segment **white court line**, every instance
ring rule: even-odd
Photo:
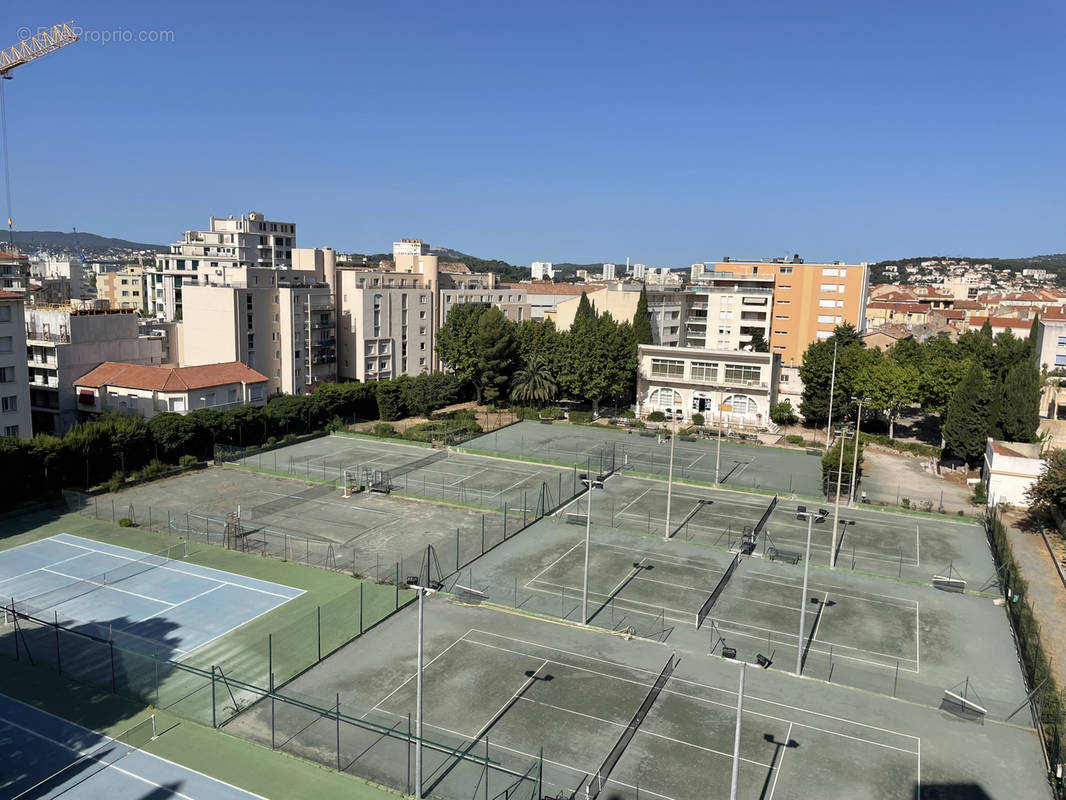
[[[248,796],[260,800],[267,800],[267,798],[232,784],[230,784],[179,763],[147,751],[139,750],[140,754],[176,767],[189,773],[197,775],[213,783],[231,788],[243,793]],[[105,739],[115,740],[84,727],[71,722],[47,711],[31,706],[14,698],[6,697],[4,698],[37,713],[51,718],[80,731],[93,733]],[[33,735],[57,745],[62,748],[71,752],[81,754],[80,752],[61,742],[56,741],[35,731],[28,731]],[[7,719],[0,717],[0,722],[18,726]],[[151,782],[139,776],[133,775],[139,779],[149,783]],[[152,784],[159,788],[165,788],[156,784]]]
[[[882,602],[888,605],[893,605],[894,601],[907,606],[916,605],[918,601],[903,597],[871,592],[864,592],[860,594],[849,594],[850,587],[842,586],[822,581],[808,583],[810,588],[825,589],[836,595],[872,602]],[[757,570],[750,570],[747,574],[761,576],[760,582],[767,583],[779,583],[785,586],[794,586],[778,574],[761,572]],[[793,588],[801,588],[801,584],[796,584]]]
[[[776,765],[773,783],[772,783],[769,794],[766,800],[772,800],[783,763],[785,755],[788,749],[788,744],[793,726],[793,722],[789,722],[788,732],[786,732],[785,745],[782,749],[781,761]]]
[[[169,602],[156,597],[150,596],[127,590],[118,588],[114,584],[100,583],[96,583],[90,579],[84,578],[46,568],[43,568],[37,571],[46,572],[79,582],[85,582],[90,583],[96,587],[93,591],[97,589],[108,589],[125,594],[169,606]],[[51,591],[57,591],[66,587],[61,587]],[[44,594],[50,594],[50,591]]]
[[[528,588],[530,583],[539,580],[540,576],[555,566],[568,556],[575,549],[582,546],[585,540],[581,539],[575,544],[538,573],[525,584],[525,587]]]
[[[651,491],[651,487],[650,487],[644,491],[633,500],[626,504],[621,510],[616,512],[616,514],[623,514],[633,505],[641,500],[647,493]]]
[[[220,584],[185,600],[175,603],[170,604],[170,607],[159,612],[154,612],[154,613],[135,621],[137,623],[146,621],[155,617],[162,613],[171,611],[175,608],[190,602],[204,596],[221,588],[221,584]]]
[[[821,621],[827,608],[827,604],[829,596],[829,592],[826,592],[823,599],[821,606],[822,613],[819,613],[816,617],[815,624],[811,634],[811,640],[812,644],[818,641],[817,636],[818,629]],[[803,602],[807,602],[806,598],[802,598]]]
[[[380,700],[363,715],[363,719],[372,711],[379,710],[388,713],[393,713],[380,708],[381,704],[385,702],[411,681],[417,677],[417,672],[416,672],[399,684],[387,695]],[[457,644],[465,640],[465,637],[474,629],[469,629],[467,633],[457,639],[428,662],[423,665],[423,674],[427,668],[444,655],[453,647]]]
[[[289,596],[267,590],[249,586],[242,584],[220,579],[172,566],[175,561],[171,560],[168,564],[153,566],[152,570],[163,570],[191,576],[204,580],[208,580],[246,590],[262,593],[281,598],[286,601],[293,599],[305,593],[305,590],[300,590],[298,595]],[[91,552],[106,555],[132,562],[142,560],[114,552],[87,547],[76,543],[62,540],[62,543],[72,547],[76,547]],[[220,574],[227,574],[222,571],[204,567]],[[258,582],[266,582],[258,579],[249,578]]]
[[[756,701],[802,713],[917,741],[919,737],[897,731],[788,704],[759,697],[747,692],[745,696]],[[478,629],[472,629],[464,634],[464,638],[473,632],[571,656],[580,659],[653,675],[657,674],[652,670],[619,664],[608,660],[530,641]],[[735,697],[735,691],[683,678],[672,676],[671,681],[710,690]],[[724,703],[694,696],[665,687],[662,691],[708,704],[734,709],[736,702]],[[863,741],[873,745],[915,754],[914,752],[868,740],[809,725],[802,725],[809,729]],[[610,678],[614,678],[646,687],[644,683],[556,660],[561,665]],[[759,712],[750,712],[758,716],[784,723],[791,720]],[[513,651],[528,658],[529,654]],[[497,647],[481,642],[475,642],[490,647]],[[505,651],[509,648],[497,648]],[[477,640],[466,640],[473,643]]]
[[[15,575],[9,578],[0,579],[0,583],[4,583],[8,581],[24,578],[36,571],[50,570],[54,567],[72,560],[86,557],[85,553],[78,554],[55,562],[26,572]]]

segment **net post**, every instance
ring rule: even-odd
[[[484,555],[485,551],[485,544],[486,528],[485,517],[483,513],[482,518],[481,543],[481,554]]]
[[[523,491],[523,507],[522,511],[523,515],[523,528],[525,528],[527,523],[527,493],[525,489]]]
[[[151,715],[152,735],[152,741],[159,737],[158,736],[156,721],[156,717],[154,713]]]

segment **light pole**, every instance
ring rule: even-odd
[[[837,342],[834,335],[834,348],[832,366],[831,382],[829,404],[829,412],[827,426],[826,451],[830,445],[830,439],[832,428],[832,422],[833,402],[835,390],[835,375],[837,356]]]
[[[673,429],[671,432],[671,438],[669,462],[668,475],[668,488],[667,497],[666,518],[664,534],[664,540],[669,542],[670,536],[670,527],[672,492],[673,471],[674,461],[674,451],[677,434],[677,421],[673,421]]]
[[[851,481],[849,488],[849,506],[853,506],[855,501],[855,491],[857,475],[857,463],[859,448],[861,421],[861,416],[863,404],[870,402],[871,398],[857,398],[853,397],[852,400],[858,400],[858,413],[856,423],[855,444],[853,458],[853,463]]]
[[[739,772],[741,732],[741,723],[743,704],[745,672],[746,662],[741,660],[740,665],[739,685],[737,701],[737,713],[735,727],[735,736],[731,778],[730,800],[737,800]]]
[[[799,630],[797,642],[796,671],[797,676],[801,676],[806,607],[807,602],[808,578],[812,532],[812,525],[815,514],[809,511],[799,512],[797,516],[806,517],[808,524],[804,564],[803,587],[800,602],[800,615]]]
[[[603,482],[592,477],[591,472],[581,478],[587,489],[587,506],[585,540],[582,598],[582,615],[581,619],[582,625],[587,625],[588,617],[588,594],[590,550],[591,508],[591,501],[593,488],[603,488]]]
[[[430,580],[430,561],[427,550],[424,570],[419,576],[407,579],[407,587],[416,589],[418,600],[417,629],[416,703],[415,735],[416,739],[415,774],[415,797],[421,799],[423,787],[422,777],[423,765],[423,656],[424,597],[442,588],[442,583]]]
[[[839,506],[841,494],[841,487],[842,469],[844,450],[844,444],[849,432],[846,427],[837,431],[838,439],[840,442],[840,455],[836,481],[836,494],[834,508],[834,512],[832,542],[832,547],[830,555],[829,564],[831,568],[835,568],[837,544],[838,530]]]
[[[718,486],[720,481],[720,458],[722,435],[722,425],[724,413],[732,412],[732,407],[730,404],[720,403],[718,405],[719,414],[718,427],[718,437],[716,458],[715,471],[715,485]]]

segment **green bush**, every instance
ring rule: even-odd
[[[118,525],[125,528],[134,527],[134,523],[128,518],[125,517],[118,520]]]
[[[540,417],[545,419],[558,420],[564,417],[563,409],[557,406],[551,406],[540,411]]]
[[[983,506],[987,504],[987,494],[983,482],[979,482],[973,485],[972,501],[974,505]]]
[[[770,405],[770,417],[773,422],[778,425],[789,426],[798,423],[798,417],[789,400],[787,399]]]
[[[624,409],[621,415],[623,419],[631,420],[636,418],[635,412],[631,409]]]
[[[482,428],[474,419],[456,414],[451,418],[439,420],[434,420],[409,427],[403,434],[403,438],[411,441],[432,442],[443,437],[447,442],[462,441],[482,432]]]
[[[796,445],[804,445],[804,439],[802,435],[796,434],[790,434],[785,437],[786,442]]]
[[[539,419],[540,411],[537,409],[529,407],[513,407],[512,410],[519,420],[534,420]]]
[[[189,454],[187,455],[183,455],[179,460],[179,466],[183,468],[189,468],[197,466],[200,463],[196,456]]]
[[[651,412],[647,416],[647,420],[651,422],[661,422],[665,421],[665,416],[664,412],[656,410]]]
[[[166,464],[158,459],[154,459],[134,475],[135,479],[142,480],[149,480],[166,475],[174,471],[174,467]]]
[[[862,432],[861,437],[864,444],[874,444],[895,450],[899,452],[910,453],[921,456],[939,458],[941,454],[941,448],[921,443],[895,440],[884,434],[874,434]]]
[[[584,411],[571,411],[568,416],[570,422],[580,424],[588,424],[591,420],[591,413]]]
[[[697,426],[701,426],[705,424],[705,418],[703,414],[699,413],[693,413],[692,418],[693,424]]]
[[[396,437],[399,435],[392,424],[385,422],[379,422],[374,425],[371,430],[372,435],[383,438]]]

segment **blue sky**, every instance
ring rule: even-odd
[[[166,244],[215,215],[256,211],[298,224],[298,245],[378,252],[403,236],[513,262],[621,260],[679,266],[702,260],[785,255],[856,261],[941,253],[1007,257],[1066,251],[1064,187],[1066,183],[1066,5],[1061,2],[826,2],[246,3],[5,0],[0,46],[18,41],[20,31],[73,18],[87,32],[84,41],[18,69],[6,84],[16,228],[80,230]],[[105,31],[166,31],[169,43],[101,42]]]

